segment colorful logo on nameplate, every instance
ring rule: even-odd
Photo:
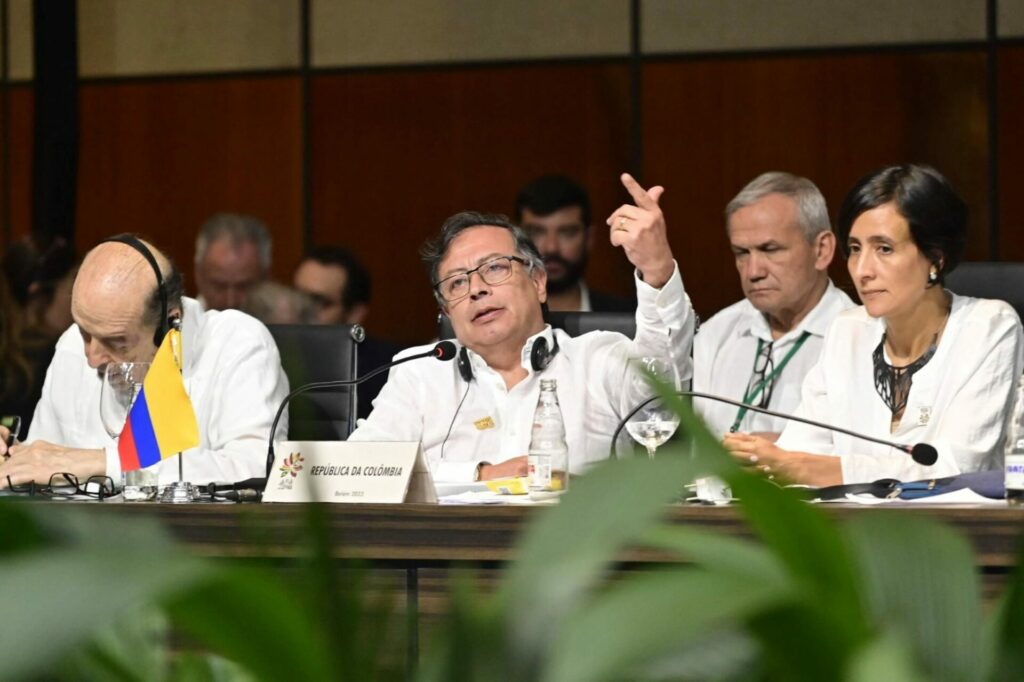
[[[279,489],[290,489],[292,480],[297,477],[298,473],[303,470],[303,465],[304,459],[300,453],[294,452],[284,458],[279,468],[281,480],[279,485]]]

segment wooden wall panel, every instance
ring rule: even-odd
[[[643,81],[645,177],[668,187],[663,203],[670,222],[673,249],[680,257],[686,281],[698,311],[705,316],[738,299],[741,293],[724,233],[723,206],[744,184],[763,171],[784,170],[810,177],[823,191],[833,216],[848,188],[863,174],[885,164],[912,161],[930,163],[949,176],[969,203],[972,217],[971,258],[988,258],[987,159],[984,54],[978,50],[947,53],[834,55],[655,62],[645,67]],[[848,282],[841,262],[832,266],[840,282]]]
[[[363,73],[316,76],[312,96],[313,182],[316,242],[345,244],[364,258],[374,277],[374,295],[368,326],[372,333],[410,343],[430,339],[435,333],[436,308],[417,251],[449,215],[465,209],[511,213],[518,187],[543,172],[566,172],[590,188],[597,223],[622,201],[617,178],[628,162],[630,105],[627,67],[619,65],[551,65],[547,66]],[[599,236],[588,279],[598,288],[625,293],[632,286],[627,260]]]
[[[1024,120],[1024,46],[1000,48],[998,66],[998,118],[1000,202],[999,221],[1000,259],[1024,261],[1024,130],[1021,125]]]
[[[299,80],[292,77],[275,77],[84,84],[80,91],[80,143],[77,245],[83,250],[101,238],[122,231],[135,231],[152,237],[158,245],[168,251],[185,274],[189,293],[193,294],[192,261],[196,231],[205,219],[217,211],[236,211],[256,215],[267,223],[274,239],[274,275],[287,278],[301,251],[301,125]]]
[[[33,92],[29,86],[12,86],[9,92],[10,120],[10,162],[11,238],[15,240],[28,234],[31,230],[32,205],[31,188],[31,167],[32,161],[34,98]],[[6,181],[0,168],[0,183]]]

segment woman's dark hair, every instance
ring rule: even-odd
[[[848,240],[852,225],[862,213],[888,203],[893,203],[899,213],[908,223],[912,239],[920,251],[935,265],[938,272],[938,284],[942,284],[946,275],[954,270],[961,260],[966,246],[968,210],[965,203],[941,174],[929,166],[917,164],[904,164],[883,168],[862,178],[848,193],[839,210],[837,221],[837,232],[840,246],[845,256],[849,256]]]

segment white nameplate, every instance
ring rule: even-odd
[[[419,442],[285,441],[275,445],[275,462],[263,496],[263,502],[397,503],[408,502],[437,503],[437,497],[429,469],[426,465]]]

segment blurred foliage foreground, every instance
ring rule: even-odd
[[[558,507],[541,512],[526,530],[496,592],[483,596],[469,579],[455,580],[451,609],[413,676],[417,680],[1001,680],[1024,679],[1024,582],[1018,565],[999,601],[985,613],[971,546],[954,531],[926,519],[893,512],[870,512],[840,525],[789,492],[738,469],[682,402],[675,401],[694,446],[683,451],[663,448],[655,462],[642,458],[609,462],[577,482]],[[265,567],[192,558],[155,523],[9,501],[0,505],[0,679],[231,680],[369,680],[406,678],[407,672],[386,651],[390,618],[385,602],[360,586],[358,570],[343,577],[330,553],[323,507],[309,505],[309,555],[288,577]],[[711,472],[730,483],[754,541],[663,523],[664,504],[679,495],[680,483]],[[647,546],[678,554],[683,561],[660,569],[629,571],[607,580],[618,554],[630,547]]]

